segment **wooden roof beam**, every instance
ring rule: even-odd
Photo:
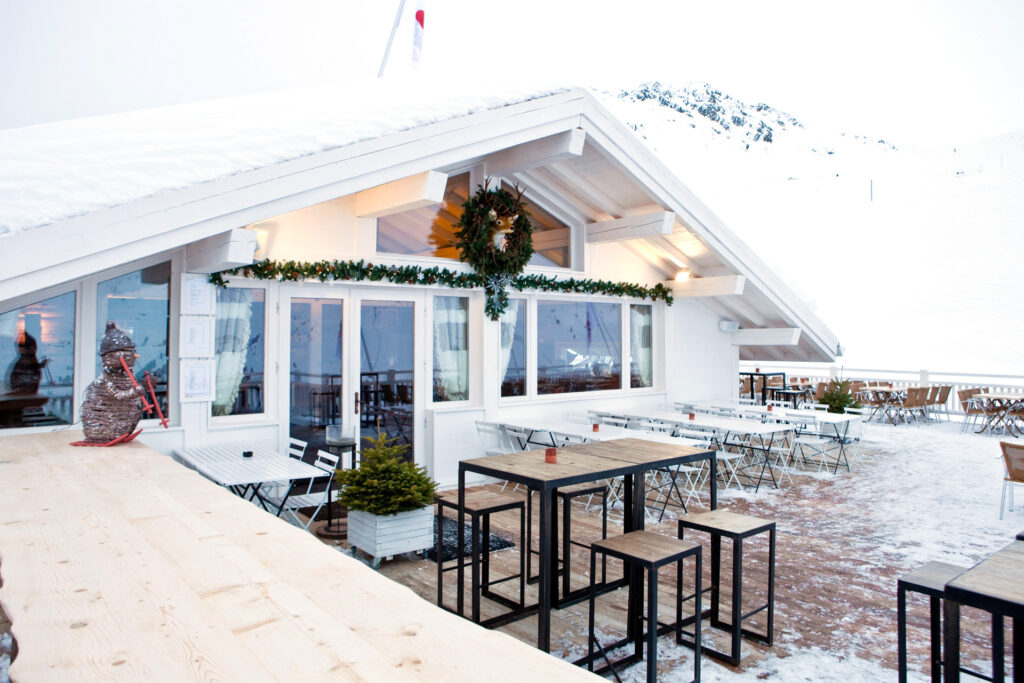
[[[732,344],[743,346],[798,346],[801,332],[801,328],[751,328],[738,330],[730,334]]]
[[[601,212],[613,216],[625,216],[629,211],[598,188],[589,180],[564,163],[553,163],[546,166],[544,170],[572,190],[586,203]]]
[[[675,214],[671,212],[662,211],[591,223],[585,226],[586,239],[588,243],[621,241],[659,235],[671,234],[675,223]]]
[[[490,154],[484,158],[485,177],[501,176],[579,157],[583,151],[586,135],[582,127],[574,129],[525,143]]]
[[[702,275],[704,271],[703,267],[687,255],[663,235],[657,235],[647,239],[667,255],[669,259],[677,263],[678,267],[688,269],[692,275]]]
[[[746,279],[743,275],[722,276],[692,278],[684,281],[671,281],[670,286],[674,297],[709,297],[733,295],[742,295],[745,287]]]
[[[443,201],[448,175],[431,170],[361,191],[356,194],[356,214],[360,217],[374,218],[440,203]]]

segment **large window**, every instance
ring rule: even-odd
[[[71,424],[73,414],[76,292],[68,292],[51,298],[0,314],[0,370],[4,373],[0,380],[0,428]]]
[[[653,308],[650,304],[631,304],[630,309],[630,388],[636,388],[653,387],[653,328],[652,324]]]
[[[260,413],[264,412],[265,290],[253,288],[219,288],[217,292],[215,342],[216,391],[211,414],[218,416]]]
[[[526,395],[526,316],[527,302],[523,299],[511,299],[509,306],[500,317],[500,359],[501,397]]]
[[[462,212],[462,206],[469,197],[469,172],[448,178],[443,202],[379,218],[377,222],[377,252],[458,259],[458,251],[454,246],[455,234]]]
[[[621,304],[582,302],[568,302],[539,300],[537,304],[537,318],[538,394],[547,394],[617,389],[622,388],[621,375]]]
[[[169,316],[170,263],[165,262],[100,282],[97,288],[97,348],[102,339],[107,321],[112,321],[129,335],[135,344],[139,358],[134,368],[135,374],[140,377],[144,371],[150,372],[163,413],[167,415],[168,350]],[[102,361],[97,355],[96,364],[96,374],[102,373]]]
[[[433,401],[469,400],[468,305],[468,297],[435,296],[433,310]]]

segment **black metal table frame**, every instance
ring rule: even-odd
[[[557,574],[553,569],[553,558],[557,558],[557,540],[554,533],[557,504],[555,493],[557,488],[622,476],[624,480],[624,512],[623,529],[627,532],[644,528],[645,472],[655,468],[707,460],[710,464],[710,509],[717,509],[717,461],[714,449],[697,453],[662,459],[652,463],[634,463],[608,458],[609,468],[596,472],[587,472],[554,480],[542,480],[488,466],[484,463],[460,461],[458,484],[459,495],[458,528],[463,528],[465,521],[465,478],[468,471],[524,485],[539,494],[539,543],[540,551],[537,613],[538,619],[538,648],[545,652],[550,652],[550,614],[554,597],[558,594]],[[636,597],[630,601],[627,620],[628,635],[641,647],[644,634],[642,619],[642,599],[640,587],[630,591]],[[457,571],[457,613],[464,616],[464,567],[460,564]],[[479,585],[480,564],[472,564],[473,585]],[[627,579],[632,587],[638,579],[642,581],[642,574],[629,572],[627,566]],[[458,534],[457,555],[462,556],[465,550],[464,535]],[[534,609],[526,609],[523,616],[532,613]]]
[[[754,389],[754,377],[762,377],[761,404],[766,404],[767,398],[767,377],[774,376],[781,376],[783,379],[783,389],[786,385],[786,372],[769,372],[765,373],[757,372],[748,372],[740,371],[738,375],[745,375],[751,377],[751,383],[750,396],[751,400],[756,400],[756,395]]]

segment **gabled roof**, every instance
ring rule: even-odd
[[[256,96],[4,131],[0,130],[0,155],[0,196],[5,198],[0,215],[0,255],[0,301],[293,210],[427,171],[461,167],[505,149],[576,130],[587,136],[582,153],[506,173],[566,221],[585,224],[660,211],[675,214],[672,232],[623,241],[669,279],[683,266],[698,277],[741,275],[747,282],[742,294],[724,293],[699,299],[723,317],[749,328],[799,328],[797,346],[742,346],[741,357],[768,360],[833,360],[838,345],[834,336],[775,275],[624,126],[584,89],[526,88],[503,95],[456,99],[425,89],[412,92],[378,81],[364,90],[308,91]]]

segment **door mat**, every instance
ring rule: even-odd
[[[456,558],[458,538],[457,533],[458,522],[455,518],[445,517],[442,529],[442,561],[446,562]],[[492,533],[489,538],[491,551],[499,550],[514,547],[515,543]],[[463,527],[464,556],[469,556],[471,552],[471,525],[466,522]],[[427,555],[430,560],[437,562],[436,548],[432,546]],[[483,532],[478,531],[481,551],[483,551]],[[437,519],[435,515],[433,533],[436,540],[437,528]]]

